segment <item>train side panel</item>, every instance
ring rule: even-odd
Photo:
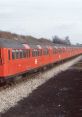
[[[12,59],[12,48],[4,48],[2,49],[1,50],[2,55],[1,53],[2,63],[2,65],[0,65],[0,77],[5,77],[5,78],[9,76],[14,76],[12,75],[23,73],[23,72],[31,70],[39,67],[42,66],[52,63],[57,62],[61,60],[62,60],[72,57],[76,55],[80,55],[78,54],[82,53],[82,49],[81,48],[77,49],[66,49],[64,50],[62,49],[61,53],[58,49],[56,53],[53,53],[53,49],[48,49],[48,54],[46,55],[43,54],[40,56],[33,57],[32,54],[32,49],[30,49],[30,56],[28,59],[27,57],[23,58],[16,59]],[[44,50],[43,48],[42,51]]]

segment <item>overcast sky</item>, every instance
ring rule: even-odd
[[[0,30],[15,32],[15,33],[31,35],[40,38],[38,37],[52,38],[52,36],[57,35],[60,37],[70,36],[71,41],[74,43],[78,42],[82,43],[82,0],[0,0]]]

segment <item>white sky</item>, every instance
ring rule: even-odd
[[[70,36],[71,41],[74,43],[78,42],[81,43],[82,43],[82,0],[0,0],[0,30],[2,30],[9,31],[21,34],[25,34],[34,36],[39,38],[42,37],[48,38],[52,38],[52,36],[57,35],[60,37]]]

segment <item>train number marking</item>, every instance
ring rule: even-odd
[[[35,64],[39,63],[38,62],[36,58],[35,60]]]
[[[59,59],[61,59],[61,55],[59,55]]]

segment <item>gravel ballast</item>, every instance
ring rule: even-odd
[[[41,73],[36,76],[34,76],[34,78],[29,79],[25,82],[19,84],[12,88],[10,87],[6,89],[1,91],[0,94],[0,113],[3,113],[12,107],[15,107],[13,106],[17,105],[18,102],[24,98],[29,96],[33,91],[34,90],[39,86],[46,82],[55,75],[56,75],[61,72],[66,70],[75,63],[82,59],[82,56],[78,56],[80,57],[74,58],[74,59],[62,64],[51,69],[47,71],[43,72],[43,74]]]

